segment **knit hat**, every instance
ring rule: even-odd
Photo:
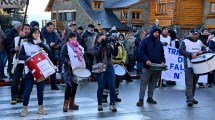
[[[31,28],[35,28],[33,27],[37,26],[39,27],[39,23],[36,21],[32,21],[30,24]]]
[[[88,27],[92,28],[96,28],[95,27],[93,24],[89,24]]]
[[[83,28],[84,27],[80,26],[79,25],[78,30],[83,30]]]
[[[14,28],[16,29],[23,24],[20,23],[22,22],[16,21],[12,21],[12,23],[11,23]]]
[[[167,28],[169,27],[165,26],[163,28],[162,26],[162,31]]]

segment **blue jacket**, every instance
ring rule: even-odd
[[[215,43],[212,39],[209,43],[209,46],[208,46],[210,50],[213,50],[211,51],[215,52]]]
[[[153,35],[153,34],[155,31],[159,31],[160,34],[161,32],[161,30],[155,26],[154,25],[151,29],[150,34],[150,36],[141,41],[141,42],[138,49],[138,56],[140,60],[141,61],[143,62],[143,66],[148,69],[149,67],[150,66],[146,65],[146,61],[148,61],[148,59],[151,63],[155,63],[162,64],[160,63],[165,62],[165,58],[163,46],[159,39],[160,38],[155,38]]]

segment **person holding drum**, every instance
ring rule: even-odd
[[[114,41],[114,43],[116,46],[118,50],[118,55],[114,57],[113,58],[112,60],[114,64],[118,64],[122,66],[124,66],[124,65],[126,61],[127,53],[125,48],[123,44],[122,42],[121,44],[121,42],[117,40],[118,41]],[[120,78],[121,77],[116,74],[116,96],[115,101],[117,102],[121,102],[121,99],[118,97],[119,93]],[[109,91],[108,86],[108,85],[109,84],[105,83],[105,88],[103,92],[103,103],[107,103],[107,99]],[[121,36],[123,35],[124,38],[124,35],[122,34],[120,34],[118,35]],[[126,76],[127,78],[127,75]]]
[[[69,104],[69,108],[73,110],[78,110],[79,106],[74,103],[75,99],[76,92],[78,84],[77,85],[74,81],[73,69],[74,70],[78,68],[85,68],[86,66],[84,58],[84,48],[80,45],[79,44],[77,40],[77,36],[76,33],[72,32],[70,32],[70,33],[68,36],[67,44],[65,44],[62,48],[60,56],[62,63],[63,61],[64,66],[63,70],[64,70],[63,74],[65,82],[67,83],[65,93],[63,110],[64,112],[68,112],[68,106]],[[82,72],[84,72],[83,70]]]
[[[27,38],[27,41],[25,42],[23,42],[23,47],[21,47],[21,49],[18,55],[19,60],[25,60],[25,61],[36,53],[42,50],[43,49],[47,52],[49,53],[50,51],[50,49],[46,46],[43,44],[43,39],[42,39],[40,30],[38,29],[33,28],[30,32]],[[21,113],[21,117],[26,117],[28,114],[28,108],[27,108],[29,103],[30,95],[32,91],[34,83],[34,78],[32,74],[27,67],[25,67],[24,74],[25,84],[25,88],[23,96],[23,108]],[[44,109],[43,104],[43,93],[45,86],[45,81],[41,81],[36,83],[37,87],[38,106],[38,114],[45,115],[47,115],[47,113]]]
[[[111,112],[116,112],[117,110],[116,106],[115,105],[115,99],[116,95],[115,86],[115,72],[113,67],[112,56],[117,56],[118,52],[118,49],[117,49],[114,44],[114,48],[109,44],[111,43],[107,43],[106,38],[104,33],[99,33],[98,35],[98,39],[95,44],[94,49],[94,54],[96,61],[96,63],[102,63],[106,58],[106,71],[105,71],[101,73],[96,73],[96,79],[98,83],[97,97],[98,103],[98,111],[103,111],[102,104],[103,92],[105,83],[106,81],[108,85],[110,90],[110,105],[109,110],[113,111]]]
[[[160,40],[159,39],[160,33],[161,35],[161,30],[155,26],[151,27],[150,36],[145,38],[146,39],[142,40],[139,46],[138,53],[139,57],[142,62],[144,67],[141,78],[140,77],[141,82],[140,85],[139,100],[136,105],[139,106],[143,106],[146,88],[148,85],[148,97],[147,102],[150,104],[157,104],[157,103],[153,98],[154,88],[155,90],[156,85],[161,74],[161,71],[154,70],[150,70],[151,65],[155,63],[158,64],[163,64],[165,63],[165,59],[163,46]]]
[[[187,101],[186,101],[188,106],[190,107],[194,105],[192,104],[198,104],[198,101],[194,99],[195,91],[196,91],[196,87],[199,77],[198,75],[194,74],[193,67],[192,69],[191,59],[197,58],[197,55],[199,55],[203,53],[203,51],[202,51],[204,47],[203,43],[199,40],[197,40],[198,36],[198,30],[195,28],[191,28],[189,32],[190,32],[188,37],[181,42],[179,50],[179,53],[184,56],[184,62],[185,80],[186,88],[185,93]]]

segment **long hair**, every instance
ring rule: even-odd
[[[43,43],[43,39],[41,33],[41,32],[38,28],[34,28],[32,29],[31,29],[27,37],[28,41],[29,42],[33,44],[34,44],[33,39],[34,41],[33,34],[33,33],[38,32],[40,33],[40,38]]]

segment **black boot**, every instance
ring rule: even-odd
[[[152,99],[154,98],[148,97],[147,102],[151,104],[156,104],[158,103],[154,100]]]

